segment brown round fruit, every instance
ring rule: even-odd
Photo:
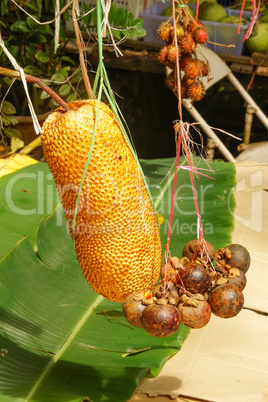
[[[198,329],[203,327],[209,322],[211,315],[211,309],[209,304],[205,301],[199,301],[197,307],[189,305],[186,303],[188,302],[179,304],[178,309],[180,311],[183,324],[191,328]]]
[[[238,287],[238,289],[242,291],[245,287],[247,282],[246,276],[244,272],[240,270],[238,270],[239,272],[239,276],[228,276],[228,283]]]
[[[245,273],[247,272],[250,266],[251,259],[248,250],[243,246],[239,244],[231,244],[226,247],[227,248],[228,248],[231,253],[231,257],[227,259],[227,265],[228,263],[231,267],[235,267],[239,269]]]
[[[212,260],[214,259],[215,251],[214,247],[208,241],[199,239],[195,239],[190,241],[184,246],[182,253],[182,255],[188,257],[191,261],[194,257],[195,260],[202,259],[205,261],[209,260],[208,259]]]
[[[135,327],[142,328],[141,319],[142,312],[143,312],[146,307],[146,306],[142,304],[142,300],[144,299],[144,292],[136,292],[132,294],[128,296],[127,296],[123,303],[122,308],[123,314],[124,316],[130,324],[134,325]]]
[[[244,303],[244,299],[242,291],[235,286],[230,284],[227,284],[216,287],[210,294],[208,300],[207,300],[211,308],[213,314],[222,318],[230,318],[236,316],[240,312],[243,307]]]
[[[191,262],[184,266],[184,269],[180,269],[179,272],[180,277],[186,290],[190,291],[192,293],[204,293],[209,287],[211,283],[211,279],[209,274],[203,265],[199,263]],[[180,283],[180,281],[177,282]]]
[[[146,307],[143,312],[141,318],[141,322],[143,327],[147,333],[153,336],[160,337],[164,337],[169,336],[175,333],[178,329],[180,325],[181,321],[181,316],[177,308],[173,306],[169,305],[159,305],[153,304]]]

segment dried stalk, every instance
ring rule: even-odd
[[[25,78],[27,82],[30,82],[38,84],[41,88],[53,98],[58,104],[64,108],[66,112],[68,111],[68,107],[66,102],[56,93],[49,87],[43,82],[40,79],[30,75],[26,74],[25,73]],[[2,67],[0,67],[0,75],[2,75],[13,78],[21,80],[21,76],[19,71],[12,70]]]
[[[72,15],[73,22],[76,39],[79,52],[79,57],[80,65],[84,82],[85,86],[89,99],[94,99],[94,95],[92,89],[87,72],[87,71],[84,58],[84,54],[82,45],[83,41],[80,29],[79,28],[76,16],[76,12],[75,11],[77,0],[73,0]]]

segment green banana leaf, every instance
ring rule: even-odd
[[[92,401],[128,401],[145,374],[157,376],[167,359],[178,352],[189,331],[183,324],[177,333],[169,337],[158,339],[147,334],[144,330],[132,327],[122,316],[121,305],[104,299],[91,289],[82,275],[62,210],[58,203],[55,187],[46,163],[39,163],[0,179],[0,237],[1,241],[0,282],[0,401],[81,401],[86,398]],[[217,248],[230,242],[233,223],[235,172],[233,164],[218,161],[210,164],[215,173],[209,173],[214,179],[202,176],[196,177],[196,188],[205,236]],[[196,219],[188,171],[180,169],[179,173],[171,245],[171,254],[179,256],[185,243],[196,236]],[[140,162],[149,181],[151,193],[158,212],[165,220],[160,227],[162,243],[164,252],[166,241],[173,175],[173,158]],[[194,161],[201,167],[207,167],[204,161],[198,158]]]

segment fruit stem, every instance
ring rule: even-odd
[[[31,75],[25,74],[25,78],[27,82],[30,82],[38,84],[41,88],[53,98],[58,104],[64,108],[67,113],[68,110],[67,103],[55,92],[43,82],[38,78],[35,77]],[[2,67],[0,67],[0,75],[2,75],[13,78],[21,80],[21,76],[20,72]]]
[[[82,46],[82,42],[83,42],[81,31],[80,31],[76,16],[76,11],[75,13],[77,0],[73,0],[72,12],[72,16],[75,34],[78,48],[79,52],[79,58],[81,70],[85,86],[89,99],[94,99],[94,95],[92,89],[87,72],[86,66],[85,63],[84,54]]]

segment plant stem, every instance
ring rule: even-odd
[[[73,0],[72,15],[73,22],[75,34],[76,36],[77,45],[79,50],[79,58],[81,70],[85,86],[89,99],[94,99],[94,95],[92,89],[87,72],[84,57],[82,45],[83,41],[80,29],[79,28],[76,16],[75,7],[76,9],[76,4],[77,0]]]
[[[66,112],[68,111],[68,107],[66,102],[57,94],[49,87],[38,78],[35,77],[31,75],[25,74],[25,78],[27,82],[30,82],[38,84],[41,88],[53,98],[59,105],[63,107]],[[15,78],[21,80],[21,76],[19,71],[12,70],[2,67],[0,67],[0,75],[3,75],[8,77]]]

